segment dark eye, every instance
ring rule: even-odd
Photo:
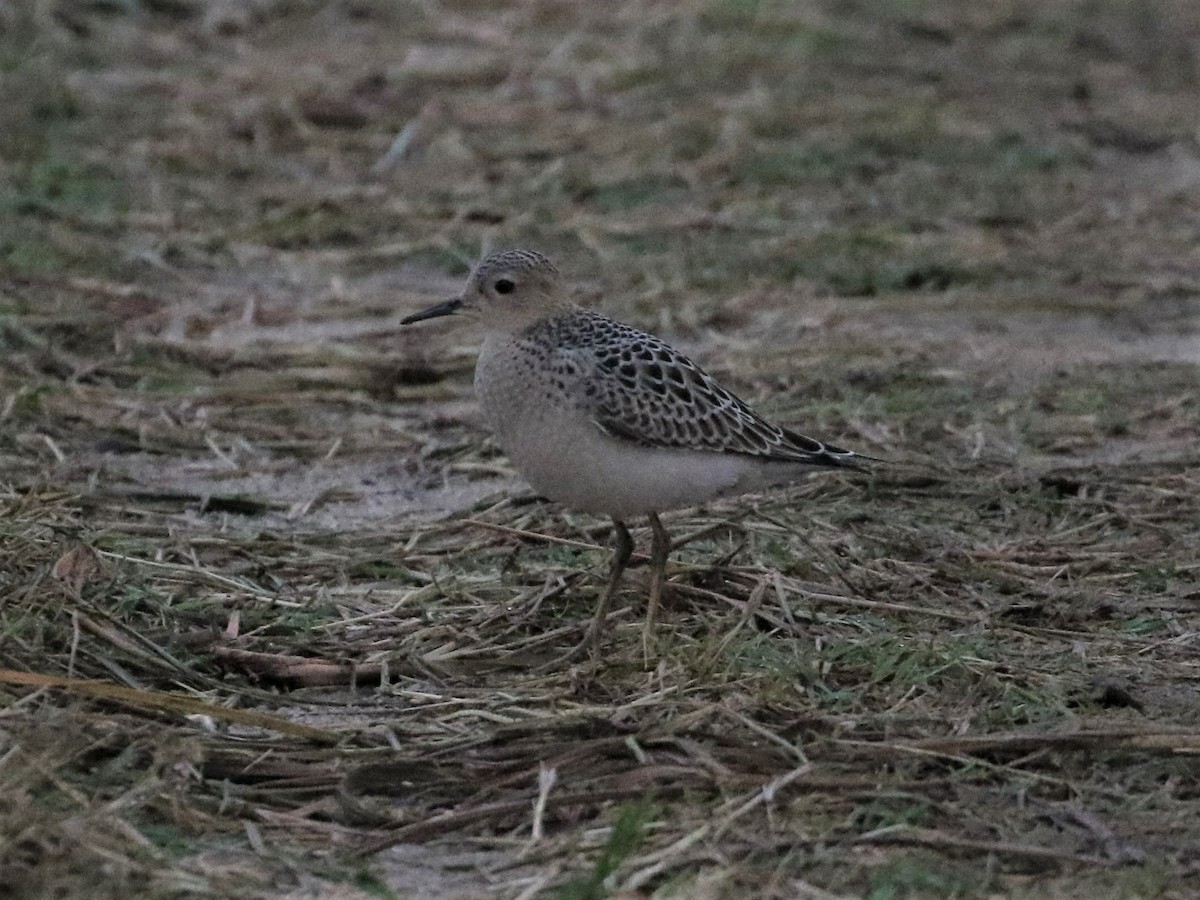
[[[508,279],[501,278],[494,283],[494,287],[497,293],[502,294],[509,294],[514,290],[515,286],[514,282]]]

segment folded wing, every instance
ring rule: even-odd
[[[766,460],[834,467],[855,467],[861,462],[859,455],[774,425],[755,413],[747,404],[715,382],[705,371],[658,338],[595,313],[586,313],[586,329],[580,330],[578,318],[574,324],[578,340],[563,348],[563,374],[579,380],[581,403],[598,427],[615,438],[647,447],[685,449],[746,455]]]

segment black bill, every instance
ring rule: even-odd
[[[461,298],[457,297],[436,304],[403,319],[400,324],[405,325],[428,319],[455,314],[464,305]]]

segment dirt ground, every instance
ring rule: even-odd
[[[438,1],[434,0],[0,0],[0,897],[968,897],[1197,897],[1200,860],[1200,7],[1188,0],[805,0]],[[609,562],[610,524],[537,499],[487,438],[470,391],[475,335],[440,323],[402,330],[403,316],[455,290],[479,255],[506,246],[540,248],[568,272],[579,302],[661,334],[774,419],[888,462],[664,517],[676,541],[653,666],[641,659],[646,566],[631,570],[597,670],[562,659],[586,628]]]

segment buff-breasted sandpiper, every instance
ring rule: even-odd
[[[407,317],[403,324],[460,313],[478,320],[485,334],[473,381],[484,414],[500,447],[535,490],[570,509],[612,517],[616,546],[606,590],[599,601],[584,645],[593,649],[634,546],[625,522],[645,515],[652,529],[651,584],[644,637],[647,648],[663,587],[670,540],[658,513],[699,504],[721,495],[744,493],[796,480],[820,467],[856,467],[864,457],[768,422],[689,359],[655,336],[573,304],[560,271],[542,254],[525,249],[491,254],[475,267],[462,294]]]

